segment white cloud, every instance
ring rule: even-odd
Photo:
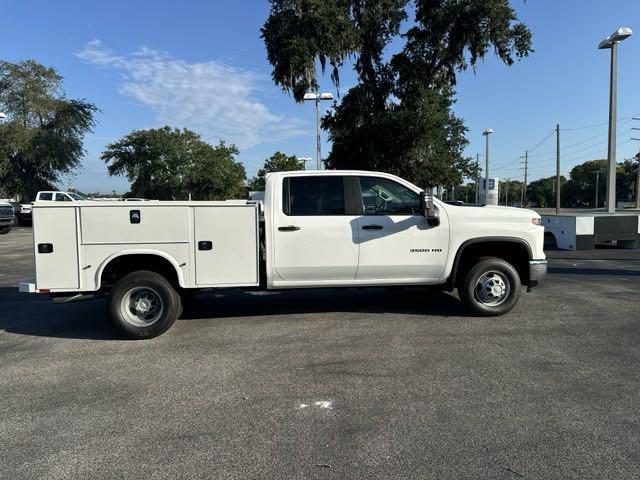
[[[128,55],[118,55],[107,48],[98,40],[92,40],[77,56],[84,61],[103,67],[120,71],[124,77],[118,91],[153,110],[158,124],[189,128],[203,135],[208,141],[216,142],[221,139],[245,149],[263,143],[281,142],[294,136],[308,133],[309,127],[305,122],[274,114],[262,103],[255,99],[257,85],[261,78],[255,73],[230,66],[217,61],[191,62],[175,58],[167,53],[143,47]]]

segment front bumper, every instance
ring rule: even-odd
[[[544,259],[542,260],[529,260],[529,278],[528,291],[534,288],[539,286],[543,283],[547,273],[548,260]]]
[[[13,225],[15,221],[15,217],[2,217],[4,218],[0,218],[0,227],[12,226]]]

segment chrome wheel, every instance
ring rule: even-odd
[[[493,307],[498,306],[505,302],[509,296],[511,289],[510,283],[507,277],[499,271],[488,271],[480,276],[477,281],[474,289],[474,293],[476,300],[484,305]]]
[[[136,327],[147,327],[155,323],[160,319],[164,311],[164,305],[161,296],[154,289],[147,287],[136,287],[131,289],[124,294],[120,303],[120,310],[122,318],[128,323]]]

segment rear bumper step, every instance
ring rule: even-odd
[[[36,287],[35,279],[27,279],[26,281],[20,282],[18,288],[20,293],[38,293],[38,291]]]

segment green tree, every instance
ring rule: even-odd
[[[555,206],[556,202],[555,190],[556,182],[556,176],[552,176],[532,181],[527,188],[527,205],[533,207],[550,208]],[[560,177],[561,189],[561,193],[566,190],[567,179],[563,176]],[[566,207],[564,201],[561,206]]]
[[[83,99],[70,99],[66,97],[62,87],[63,78],[54,68],[43,66],[32,59],[15,63],[0,60],[0,110],[8,114],[8,120],[0,126],[0,182],[6,191],[19,194],[24,201],[34,198],[38,190],[54,189],[63,175],[68,174],[78,167],[84,154],[83,143],[84,135],[92,130],[97,107]]]
[[[187,129],[179,130],[167,126],[157,129],[135,130],[116,142],[108,145],[101,157],[108,165],[109,175],[125,175],[131,183],[131,196],[155,199],[186,199],[190,193],[193,199],[202,200],[222,200],[232,198],[243,198],[246,194],[243,184],[246,177],[244,167],[235,160],[239,150],[233,145],[227,145],[221,141],[216,147],[207,143],[196,133]]]
[[[324,117],[322,124],[334,146],[325,164],[331,168],[356,168],[381,170],[401,175],[422,186],[459,184],[464,176],[475,177],[475,165],[461,154],[466,144],[464,123],[451,112],[456,73],[476,64],[491,48],[507,65],[531,52],[531,35],[526,26],[519,22],[508,0],[391,0],[271,0],[271,12],[261,31],[265,42],[274,82],[300,101],[307,90],[318,90],[316,61],[324,71],[329,64],[333,83],[339,88],[340,69],[347,59],[352,60],[359,84],[349,90],[335,110]],[[409,18],[409,11],[414,13],[413,25],[403,37],[406,41],[402,50],[390,56],[386,50],[399,36],[402,22]]]
[[[475,204],[475,183],[468,183],[464,185],[460,185],[455,187],[455,200],[460,200],[468,204]],[[452,194],[453,197],[453,191]]]
[[[265,189],[265,178],[268,173],[286,171],[291,171],[304,170],[305,166],[304,163],[295,156],[289,156],[277,150],[272,156],[265,160],[265,162],[262,168],[258,170],[257,176],[254,176],[249,182],[248,189],[256,191],[260,191]]]
[[[569,174],[569,179],[565,188],[561,190],[562,204],[563,207],[595,207],[595,199],[596,179],[599,178],[598,193],[598,206],[603,207],[606,195],[606,181],[607,161],[601,159],[587,161],[572,168]],[[599,176],[595,174],[599,171]]]
[[[517,180],[501,179],[499,183],[499,204],[507,206],[520,205],[521,201],[523,182]]]

